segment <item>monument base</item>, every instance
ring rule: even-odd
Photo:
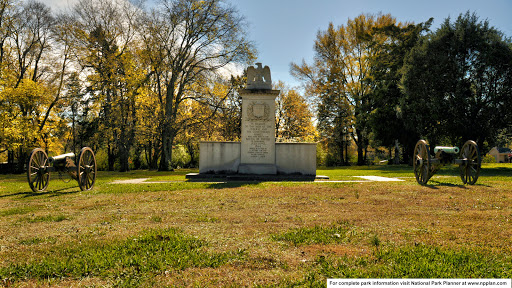
[[[316,175],[300,175],[292,174],[294,175],[286,174],[267,175],[245,174],[208,174],[194,173],[190,173],[185,176],[188,181],[203,182],[220,181],[224,182],[235,181],[255,181],[259,182],[276,181],[290,181],[309,182],[313,182],[316,180],[327,180],[330,178],[328,176]]]
[[[241,174],[247,174],[266,175],[273,175],[277,174],[277,169],[275,164],[240,164],[238,168],[238,173]]]
[[[199,174],[238,174],[273,175],[277,174],[288,175],[316,175],[316,143],[275,143],[275,149],[276,153],[275,160],[275,164],[257,164],[241,163],[241,146],[240,142],[200,142],[199,169]]]

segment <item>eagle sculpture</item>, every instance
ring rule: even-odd
[[[247,89],[272,89],[272,86],[270,69],[268,66],[262,67],[262,63],[256,63],[256,67],[250,66],[247,69]]]

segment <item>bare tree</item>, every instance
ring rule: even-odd
[[[246,39],[246,24],[244,19],[235,8],[224,2],[217,0],[198,1],[194,0],[163,0],[141,23],[141,36],[144,40],[154,78],[157,84],[157,91],[161,106],[157,108],[161,113],[162,151],[159,170],[169,170],[173,145],[176,135],[184,128],[195,123],[196,117],[180,118],[179,114],[185,101],[202,101],[216,107],[215,101],[204,93],[205,87],[221,74],[223,68],[232,63],[249,63],[253,58],[255,51],[251,42]],[[198,94],[194,90],[198,87],[204,92]]]

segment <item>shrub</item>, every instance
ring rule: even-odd
[[[191,161],[191,157],[184,146],[182,145],[177,145],[173,148],[172,159],[172,166],[175,167],[184,167]]]
[[[496,163],[496,160],[494,156],[487,154],[482,158],[482,163]]]

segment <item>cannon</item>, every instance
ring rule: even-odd
[[[470,140],[466,141],[462,148],[454,147],[436,146],[431,152],[429,146],[425,140],[419,140],[415,146],[413,158],[413,164],[415,177],[418,183],[424,186],[432,176],[443,166],[449,164],[454,164],[459,165],[461,178],[463,183],[471,185],[475,184],[479,176],[481,164],[481,160],[478,146],[475,141]]]
[[[45,191],[48,186],[50,178],[50,172],[57,172],[61,174],[64,172],[68,173],[71,178],[77,181],[81,190],[84,191],[92,189],[95,183],[97,169],[95,156],[91,148],[87,147],[81,148],[81,150],[77,158],[73,152],[52,157],[48,157],[45,151],[40,148],[35,148],[30,154],[27,164],[27,177],[29,185],[33,192],[40,192]],[[75,165],[75,160],[79,164]]]

